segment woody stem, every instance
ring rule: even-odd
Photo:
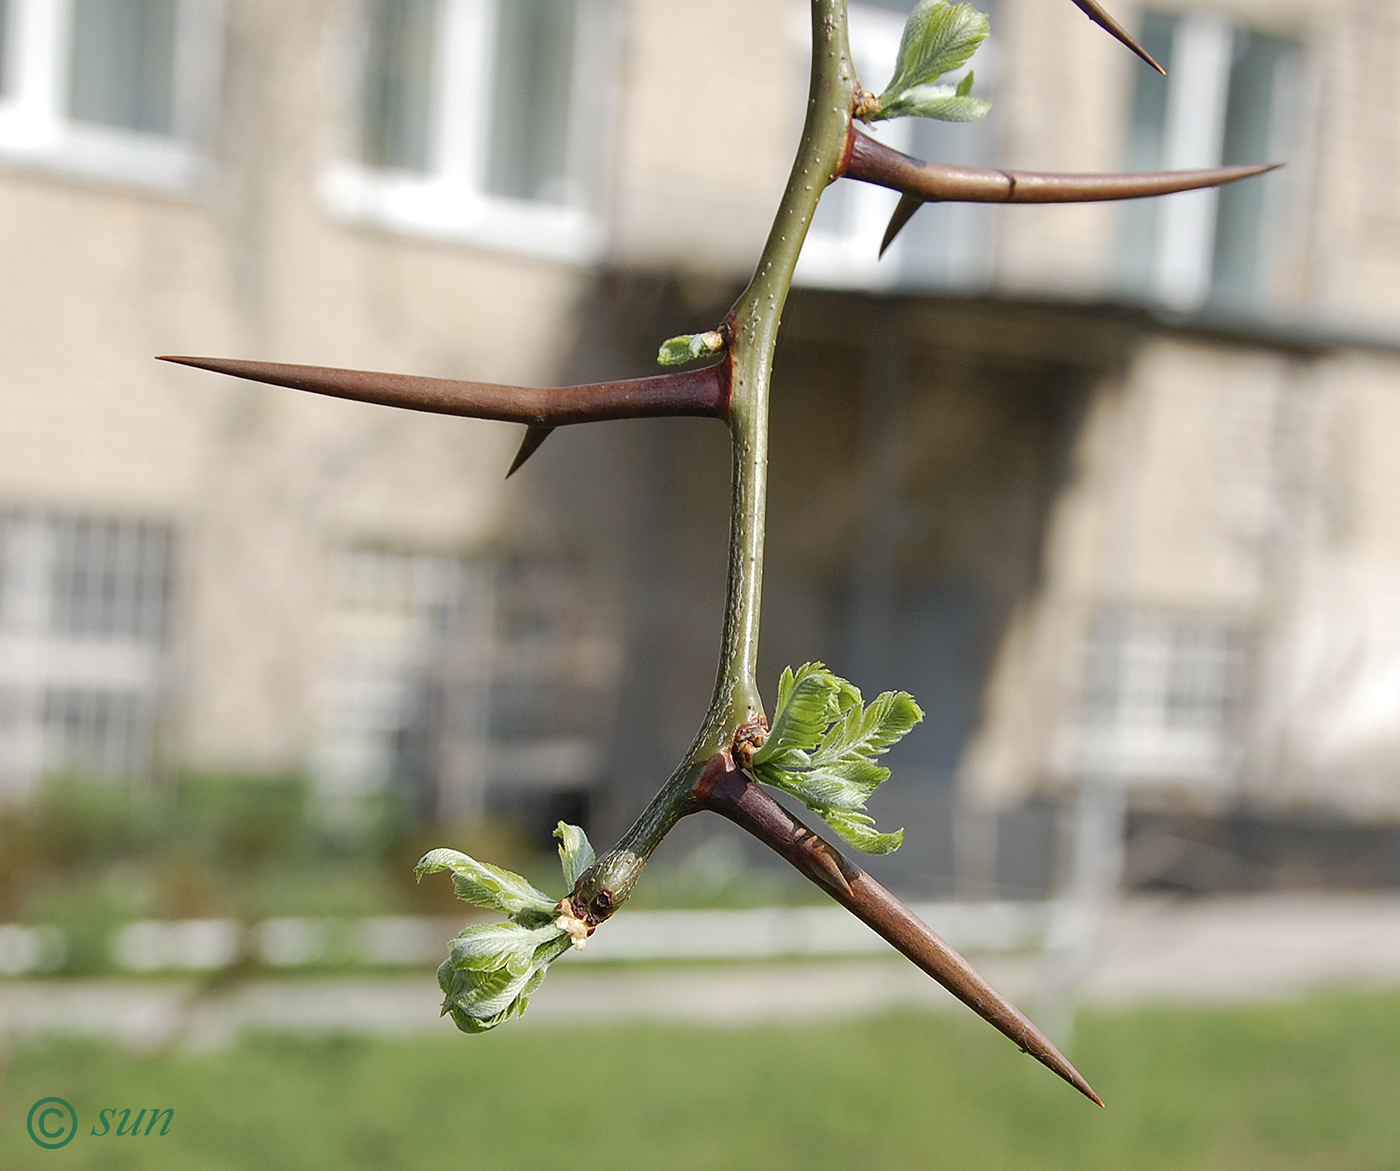
[[[626,898],[652,851],[681,817],[696,810],[692,793],[708,759],[729,745],[738,727],[764,714],[756,680],[765,530],[769,397],[773,358],[780,321],[801,249],[823,190],[838,177],[859,87],[849,48],[845,0],[811,0],[813,50],[809,99],[803,133],[784,194],[753,277],[730,311],[730,427],[733,450],[733,479],[727,593],[718,675],[708,712],[685,758],[618,845],[581,880],[578,896],[607,889],[614,908]]]

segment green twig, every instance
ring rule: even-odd
[[[683,761],[618,845],[581,879],[575,899],[601,921],[626,899],[652,851],[681,817],[695,811],[694,788],[709,758],[728,747],[741,727],[765,716],[756,680],[764,551],[770,383],[779,324],[804,240],[823,191],[840,173],[859,87],[849,48],[845,0],[812,0],[812,68],[805,124],[790,176],[753,278],[731,310],[724,327],[730,339],[731,394],[729,422],[733,447],[733,480],[726,606],[718,676],[707,716]]]

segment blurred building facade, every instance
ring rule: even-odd
[[[684,747],[707,702],[721,613],[729,456],[724,430],[701,420],[633,423],[561,431],[506,485],[514,428],[336,402],[154,364],[153,353],[209,353],[543,385],[647,372],[662,337],[711,326],[746,278],[785,178],[805,102],[807,15],[799,0],[720,0],[704,16],[652,0],[0,0],[0,738],[0,791],[18,799],[63,772],[142,784],[178,768],[310,777],[332,821],[392,793],[441,818],[523,810],[590,818],[604,836],[632,816]],[[976,75],[995,112],[977,125],[887,123],[880,135],[923,157],[1042,170],[1160,169],[1282,158],[1287,169],[1231,188],[1138,204],[1051,208],[925,207],[880,261],[889,192],[842,184],[824,199],[798,273],[775,388],[764,685],[787,663],[820,657],[867,689],[909,688],[930,712],[874,811],[911,831],[889,874],[913,888],[1025,892],[1051,888],[1065,869],[1066,811],[1086,778],[1125,793],[1138,835],[1129,876],[1174,885],[1251,883],[1277,859],[1247,859],[1261,838],[1326,847],[1359,880],[1400,879],[1386,827],[1400,822],[1400,308],[1399,4],[1388,0],[1118,6],[1170,73],[1159,80],[1067,4],[998,0]],[[853,52],[872,88],[890,71],[907,2],[853,5]]]

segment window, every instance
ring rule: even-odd
[[[604,766],[599,731],[608,726],[609,699],[616,681],[610,677],[608,650],[589,630],[587,616],[580,604],[577,570],[565,561],[513,560],[498,569],[497,610],[494,623],[496,648],[490,700],[491,780],[498,797],[516,789],[585,795],[603,779]]]
[[[1169,71],[1167,79],[1146,70],[1138,71],[1129,149],[1128,169],[1148,170],[1209,167],[1224,164],[1287,159],[1295,146],[1302,87],[1302,54],[1295,42],[1242,29],[1212,14],[1175,17],[1149,12],[1143,25],[1143,43]],[[1277,265],[1288,180],[1286,171],[1212,190],[1185,193],[1124,205],[1123,275],[1125,290],[1178,311],[1192,311],[1208,305],[1235,312],[1259,312],[1267,307]]]
[[[602,779],[602,756],[598,741],[615,681],[604,666],[609,656],[581,625],[576,576],[559,564],[514,562],[503,564],[422,551],[362,548],[335,553],[330,559],[330,592],[319,700],[319,725],[312,766],[323,815],[330,824],[353,828],[374,798],[404,798],[422,814],[452,817],[480,815],[488,799],[507,804],[521,794],[585,794]]]
[[[364,813],[365,801],[390,792],[404,793],[423,812],[433,812],[453,795],[438,792],[443,776],[446,727],[463,744],[462,761],[467,766],[481,754],[470,742],[481,737],[483,693],[471,673],[481,671],[489,616],[489,580],[484,569],[447,554],[358,548],[331,557],[325,657],[318,703],[319,730],[311,764],[323,816],[331,823],[349,827]],[[462,779],[468,788],[480,789],[480,779],[469,774]],[[458,794],[469,807],[479,801],[477,793]],[[444,712],[449,693],[460,711]],[[466,673],[453,676],[454,663]]]
[[[795,276],[801,284],[837,287],[911,287],[972,289],[984,286],[991,277],[992,207],[973,204],[925,204],[881,259],[879,249],[888,220],[898,201],[898,194],[870,184],[847,182],[832,186],[822,198]],[[893,148],[926,159],[980,166],[994,165],[996,150],[995,105],[993,113],[981,121],[959,125],[912,117],[876,123],[861,129]],[[866,87],[877,91],[893,74],[900,39],[912,2],[889,0],[884,5],[852,4],[849,9],[850,38],[859,76]],[[994,35],[982,45],[971,65],[977,70],[977,95],[991,98],[995,83],[996,43]],[[808,53],[808,16],[802,12],[803,54]],[[965,69],[943,80],[958,81]]]
[[[197,145],[203,136],[217,42],[218,0],[0,0],[0,159],[168,189],[188,185],[199,175]]]
[[[154,765],[156,728],[163,675],[171,537],[164,525],[13,515],[0,518],[0,794],[22,797],[44,776],[66,772],[97,779],[148,778]]]
[[[600,108],[611,15],[610,0],[362,0],[357,76],[360,121],[346,161],[328,173],[324,194],[336,214],[401,230],[568,259],[587,260],[596,255],[602,239],[590,204],[598,178],[598,129],[606,121]]]
[[[1242,637],[1236,623],[1222,618],[1113,608],[1100,613],[1090,631],[1084,709],[1082,764],[1086,772],[1128,781],[1142,780],[1217,782],[1226,779],[1234,763],[1233,722],[1241,687]]]

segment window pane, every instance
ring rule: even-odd
[[[975,288],[984,285],[990,277],[993,207],[985,204],[947,202],[927,203],[904,230],[903,272],[908,283],[934,287]],[[909,119],[912,140],[909,153],[921,158],[971,166],[993,166],[996,161],[996,106],[994,92],[978,67],[976,95],[994,102],[992,114],[980,121],[958,124],[918,118]],[[977,6],[986,10],[985,0]]]
[[[562,204],[568,200],[568,124],[573,75],[575,0],[504,0],[498,6],[498,32],[488,189],[497,195]]]
[[[417,171],[429,170],[434,48],[437,0],[369,0],[366,7],[366,39],[362,155],[364,161],[372,166]]]
[[[0,0],[0,97],[7,93],[7,40],[9,17],[9,9],[8,0]]]
[[[173,94],[176,0],[74,0],[70,89],[70,115],[74,120],[165,135],[173,134]]]
[[[1275,146],[1273,130],[1284,63],[1296,46],[1282,39],[1242,32],[1236,37],[1236,54],[1231,73],[1222,158],[1224,164],[1267,161]],[[1215,245],[1212,300],[1240,311],[1257,307],[1265,273],[1266,202],[1270,183],[1280,181],[1278,176],[1255,179],[1226,186],[1220,192]]]
[[[1131,171],[1156,171],[1163,166],[1168,98],[1167,79],[1148,68],[1137,68],[1132,120],[1125,169]],[[1121,257],[1124,288],[1140,296],[1150,290],[1160,201],[1153,199],[1127,201],[1122,208],[1123,249]],[[1144,17],[1139,40],[1151,55],[1170,71],[1176,19],[1159,13],[1149,12]]]

